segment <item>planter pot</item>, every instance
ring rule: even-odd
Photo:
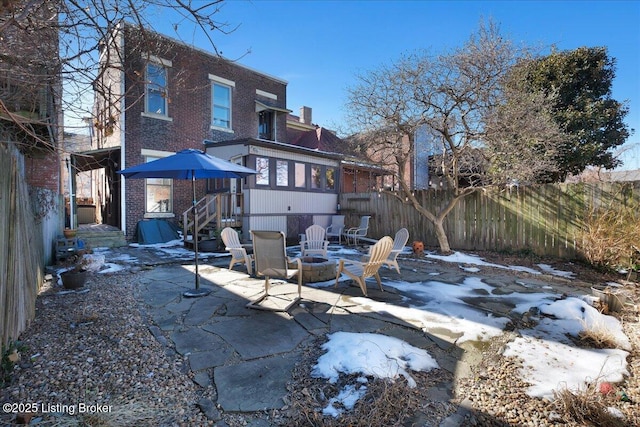
[[[68,229],[68,228],[63,230],[63,235],[64,233],[65,238],[70,239],[75,238],[77,233],[77,230],[75,229]]]
[[[605,303],[610,311],[618,312],[622,311],[627,301],[627,295],[619,289],[612,288],[607,286],[595,286],[591,287],[592,293],[595,297],[598,297],[601,302]]]
[[[214,252],[218,251],[218,241],[216,240],[200,240],[198,243],[198,247],[200,251],[205,252]]]
[[[87,271],[67,271],[60,274],[62,282],[64,288],[69,289],[78,289],[84,286],[89,272]]]

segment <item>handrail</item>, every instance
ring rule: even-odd
[[[240,223],[241,219],[244,215],[242,193],[218,193],[216,194],[208,194],[197,202],[183,213],[183,239],[186,241],[189,230],[193,230],[194,214],[195,209],[195,219],[198,226],[194,234],[196,235],[210,223],[215,220],[216,227],[219,232],[225,225],[236,225]]]

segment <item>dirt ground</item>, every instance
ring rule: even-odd
[[[559,258],[543,257],[531,254],[518,254],[483,251],[464,251],[465,253],[477,256],[483,258],[485,262],[507,265],[521,266],[536,269],[538,264],[547,264],[558,270],[573,272],[578,280],[591,283],[591,284],[600,283],[614,282],[627,279],[627,275],[608,271],[599,270],[585,262],[557,259]]]

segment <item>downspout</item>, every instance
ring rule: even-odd
[[[68,181],[69,189],[69,211],[70,215],[69,228],[72,229],[76,228],[74,218],[74,204],[75,194],[73,184],[73,168],[72,161],[71,157],[66,160],[68,176],[69,182]]]
[[[124,67],[121,67],[122,71],[120,73],[120,170],[124,170],[127,166],[125,161],[126,157],[125,153],[126,149],[125,129],[126,123],[125,118],[126,114],[125,95],[125,80]],[[121,174],[120,187],[120,220],[121,228],[126,238],[126,225],[127,221],[126,212],[126,188],[125,183],[126,179]],[[121,37],[119,48],[123,59],[123,63],[125,62],[124,37],[124,28],[121,27],[119,37]]]

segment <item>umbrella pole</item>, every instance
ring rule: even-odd
[[[192,171],[192,183],[193,199],[192,204],[194,217],[192,238],[194,239],[195,265],[195,291],[188,291],[183,294],[183,296],[188,297],[197,297],[209,295],[209,291],[204,290],[200,290],[200,286],[198,264],[198,241],[197,234],[198,230],[197,217],[196,208],[195,210],[196,202],[195,171]]]
[[[192,204],[193,208],[194,220],[194,238],[195,266],[195,287],[197,291],[200,285],[199,281],[198,260],[198,234],[197,213],[195,208],[197,203],[196,199],[195,178],[195,174],[193,174],[192,177],[193,201]]]

